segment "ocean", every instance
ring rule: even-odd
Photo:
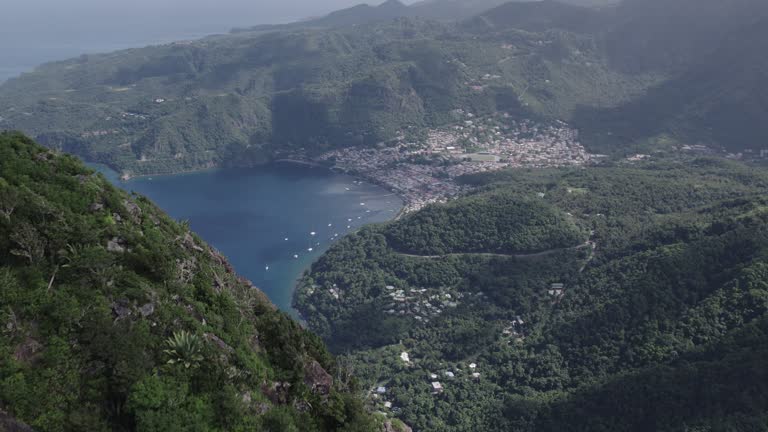
[[[395,217],[404,204],[399,197],[380,187],[320,168],[289,164],[277,164],[253,169],[219,170],[177,175],[145,177],[122,182],[113,171],[108,176],[119,187],[142,194],[150,198],[174,218],[189,221],[191,229],[226,256],[239,274],[249,279],[267,295],[279,308],[296,316],[291,304],[296,281],[322,253],[336,241],[366,224],[388,221]]]

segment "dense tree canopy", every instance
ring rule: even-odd
[[[332,430],[369,431],[378,427],[350,392],[352,382],[332,382],[336,366],[320,340],[274,308],[260,291],[236,276],[224,258],[181,225],[168,217],[144,197],[128,195],[72,157],[52,153],[18,134],[4,133],[0,135],[0,399],[0,408],[40,431]]]
[[[511,430],[571,430],[596,431],[763,430],[767,416],[765,372],[768,312],[768,176],[763,170],[716,159],[698,159],[677,163],[669,162],[570,170],[506,171],[465,178],[482,191],[445,205],[431,207],[401,221],[366,229],[334,245],[312,268],[297,293],[296,303],[309,323],[370,386],[386,386],[386,394],[368,401],[379,408],[385,399],[392,404],[391,414],[420,430],[440,431]],[[489,226],[499,231],[495,238],[514,239],[544,232],[584,232],[585,245],[529,255],[488,254],[474,246],[475,238],[485,238]],[[426,247],[448,238],[453,249],[427,251],[464,253],[422,257],[403,254],[404,244]],[[553,221],[546,231],[535,231],[536,221]],[[443,390],[434,394],[431,382],[440,382]],[[530,214],[520,208],[533,208],[542,213]]]

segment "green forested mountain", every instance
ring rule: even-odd
[[[726,38],[715,43],[711,52],[698,58],[690,67],[676,74],[674,78],[650,89],[644,95],[617,107],[593,110],[583,110],[576,114],[577,123],[583,125],[583,136],[597,146],[604,142],[606,146],[625,145],[633,141],[663,137],[687,137],[689,143],[725,142],[728,149],[738,152],[745,149],[762,150],[768,148],[768,125],[763,121],[768,115],[768,89],[762,84],[768,75],[768,61],[763,54],[768,48],[768,12],[762,19],[730,33]],[[680,58],[670,51],[669,57]]]
[[[768,175],[764,170],[713,159],[686,160],[573,170],[511,171],[474,176],[465,180],[484,190],[448,204],[431,207],[397,222],[368,228],[336,244],[306,275],[295,300],[312,330],[317,331],[370,388],[384,388],[368,402],[404,420],[416,430],[441,431],[571,430],[600,431],[764,430],[768,416],[768,383],[763,366],[768,360],[768,230]],[[575,236],[562,243],[547,243],[549,248],[511,248],[502,253],[494,252],[493,239],[547,239],[550,232],[577,233],[582,230],[584,238]],[[549,231],[541,232],[524,208],[536,208],[536,214],[549,221]],[[488,251],[471,245],[478,239],[490,240]],[[447,238],[457,245],[437,251]]]
[[[335,361],[326,351],[322,342],[272,306],[262,292],[235,274],[226,259],[143,197],[126,194],[70,156],[50,152],[18,134],[0,133],[0,357],[0,427],[12,416],[39,431],[254,431],[344,430],[366,432],[379,428],[352,394],[355,383],[340,377]]]
[[[260,25],[245,29],[236,29],[232,31],[235,33],[253,31],[269,31],[306,28],[328,28],[369,24],[379,22],[386,21],[411,15],[409,7],[399,0],[388,0],[380,4],[374,5],[363,3],[344,9],[339,10],[318,18],[309,19],[292,23],[272,25]]]
[[[738,36],[738,32],[755,24],[768,16],[768,4],[761,0],[626,0],[619,3],[609,23],[610,27],[609,33],[605,39],[613,65],[624,70],[633,72],[663,69],[674,70],[687,69],[701,57],[718,50],[728,38],[739,39],[746,44],[743,54],[749,57],[752,53],[748,46],[754,41],[747,35]]]
[[[483,30],[494,29],[520,29],[532,32],[545,32],[549,30],[566,30],[578,33],[599,33],[611,15],[604,11],[556,1],[544,1],[532,2],[508,2],[479,14],[475,17],[464,21],[462,25],[471,29]]]
[[[16,128],[32,134],[46,144],[135,173],[173,172],[232,162],[257,163],[279,154],[303,151],[311,155],[339,146],[372,145],[394,137],[399,130],[449,124],[457,107],[480,115],[502,110],[521,116],[567,117],[580,105],[611,106],[636,94],[654,77],[625,77],[602,66],[600,49],[590,37],[555,31],[543,35],[512,29],[495,32],[465,34],[452,25],[406,19],[358,28],[242,34],[92,56],[46,65],[0,87],[1,127]]]
[[[429,207],[393,225],[388,233],[388,241],[397,250],[415,255],[439,255],[467,253],[525,254],[572,247],[583,243],[588,235],[565,213],[536,199],[522,199],[518,196],[495,191],[442,206]]]
[[[634,150],[702,143],[735,151],[764,149],[765,68],[763,27],[764,2],[749,0],[730,2],[672,0],[668,2],[628,0],[619,6],[592,9],[551,1],[509,4],[457,23],[430,21],[415,17],[388,18],[363,26],[327,25],[251,31],[167,45],[128,50],[48,64],[0,86],[0,128],[23,130],[44,143],[134,174],[183,171],[230,164],[259,164],[281,155],[313,155],[340,146],[370,146],[392,139],[398,132],[450,124],[456,109],[481,115],[502,110],[518,118],[563,119],[583,131],[583,144],[594,152],[623,155]],[[359,11],[393,11],[405,6],[390,2],[377,7],[358,7]]]
[[[467,19],[510,2],[510,0],[425,0],[406,5],[399,0],[389,0],[379,4],[371,4],[363,3],[344,9],[336,11],[324,16],[286,24],[270,25],[259,25],[249,28],[240,28],[232,31],[236,33],[248,31],[271,31],[304,28],[324,28],[344,26],[363,25],[404,17],[431,19],[447,22]],[[562,4],[567,4],[593,8],[611,6],[618,2],[617,0],[562,0]],[[527,0],[512,0],[511,3],[555,3],[554,1],[534,2]]]

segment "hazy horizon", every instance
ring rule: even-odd
[[[288,22],[325,14],[334,10],[366,2],[362,0],[216,0],[134,0],[130,2],[119,2],[112,0],[70,0],[63,2],[52,0],[10,0],[9,4],[4,4],[0,16],[0,55],[3,60],[0,64],[0,82],[44,63],[73,57],[86,53],[104,52],[226,32],[233,28],[260,24]],[[367,3],[378,4],[384,0],[374,0]]]

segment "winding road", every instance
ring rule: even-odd
[[[480,252],[474,253],[470,252],[458,253],[452,253],[440,255],[422,255],[410,254],[396,251],[397,255],[415,258],[430,259],[437,259],[455,256],[475,256],[498,257],[508,257],[525,259],[545,256],[568,250],[577,250],[589,247],[594,251],[596,248],[596,244],[590,240],[577,246],[572,247],[551,249],[535,253],[521,254],[482,253]]]

